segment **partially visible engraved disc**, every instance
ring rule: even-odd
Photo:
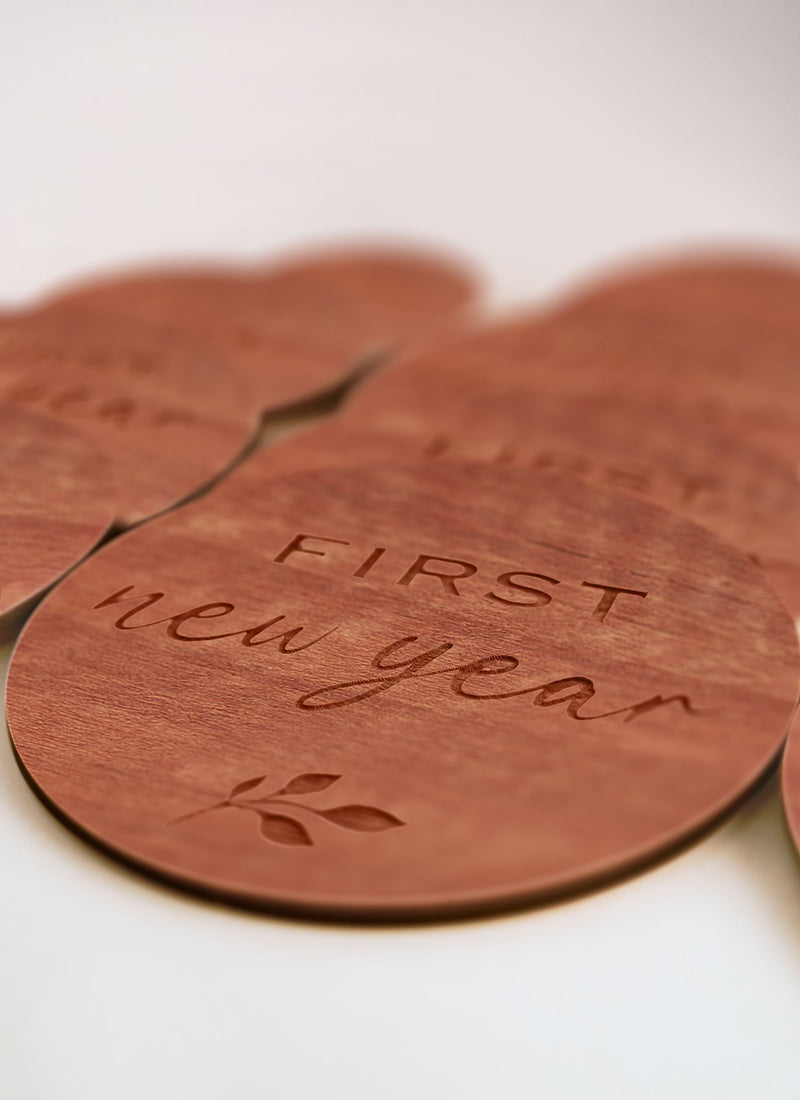
[[[115,512],[114,486],[100,454],[80,434],[68,426],[16,407],[0,405],[0,640],[4,640],[14,632],[19,618],[39,596],[95,546],[112,523]]]
[[[490,438],[511,422],[522,432],[529,404],[554,398],[573,399],[589,392],[602,392],[648,404],[655,409],[668,404],[685,415],[771,452],[794,467],[800,466],[800,328],[763,323],[759,326],[712,323],[704,316],[638,315],[620,310],[575,305],[558,313],[518,315],[418,356],[397,362],[369,379],[353,394],[348,408],[363,419],[416,431],[436,424]]]
[[[144,322],[170,334],[200,342],[224,358],[248,386],[257,408],[278,408],[313,397],[338,385],[369,357],[439,336],[462,320],[477,295],[474,279],[464,268],[437,255],[420,252],[367,248],[309,254],[291,261],[249,270],[219,267],[151,270],[103,280],[65,292],[47,305],[47,311],[64,314],[78,308]]]
[[[792,615],[800,617],[800,484],[794,469],[767,450],[740,440],[734,432],[711,425],[686,407],[601,390],[555,399],[526,386],[511,392],[488,389],[482,400],[459,409],[446,400],[447,388],[439,374],[427,388],[424,415],[406,419],[407,405],[391,406],[378,419],[363,417],[357,407],[346,415],[287,438],[254,456],[234,477],[253,480],[306,469],[427,459],[434,470],[439,462],[455,458],[484,461],[496,466],[570,474],[642,497],[704,525],[746,553],[762,569]]]
[[[44,797],[83,833],[143,869],[188,887],[244,903],[316,915],[411,919],[500,908],[599,883],[665,853],[712,822],[757,781],[780,747],[797,698],[800,661],[792,622],[749,560],[699,526],[642,501],[578,480],[524,471],[445,463],[394,469],[315,470],[202,500],[114,541],[59,586],[31,620],[12,661],[7,695],[10,730],[23,765]],[[54,715],[49,685],[58,684],[59,707]]]
[[[0,401],[26,407],[75,425],[95,444],[117,480],[118,522],[128,525],[164,510],[203,487],[237,459],[259,426],[240,383],[204,348],[176,342],[137,324],[103,320],[95,316],[47,317],[29,316],[0,325]]]

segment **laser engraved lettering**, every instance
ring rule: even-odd
[[[381,562],[381,567],[374,576],[403,587],[420,587],[419,579],[429,577],[438,579],[439,585],[425,585],[426,590],[458,597],[474,595],[511,607],[544,607],[553,601],[553,594],[531,582],[538,581],[550,586],[562,585],[562,580],[542,573],[516,568],[498,574],[492,588],[480,592],[476,587],[480,580],[469,587],[471,579],[479,574],[479,566],[473,562],[445,555],[419,554],[394,582],[388,570],[398,554],[387,553],[387,547],[375,546],[349,573],[355,579],[365,578]],[[272,560],[282,564],[297,553],[326,558],[328,547],[351,547],[350,541],[326,536],[298,533]],[[603,594],[591,614],[598,621],[603,623],[619,595],[646,597],[648,592],[587,580],[579,583],[583,586],[600,589]]]
[[[498,575],[497,583],[509,589],[526,593],[534,598],[524,599],[512,599],[492,590],[486,594],[488,598],[504,603],[523,606],[534,606],[545,605],[551,602],[552,596],[548,593],[531,585],[521,583],[512,578],[527,577],[542,580],[553,585],[561,584],[559,580],[542,574],[517,571],[511,571]]]
[[[386,552],[386,548],[382,547],[376,547],[353,573],[352,576],[358,578],[364,578],[367,574]]]
[[[184,642],[201,642],[241,636],[241,645],[252,647],[278,640],[278,651],[284,654],[298,652],[309,648],[335,632],[336,626],[302,645],[290,646],[290,642],[305,630],[304,626],[292,627],[263,638],[259,637],[264,630],[283,621],[286,617],[281,614],[255,626],[217,634],[196,635],[181,633],[181,627],[193,619],[217,618],[228,615],[235,610],[235,605],[227,602],[203,604],[184,612],[147,622],[127,625],[129,620],[140,612],[160,601],[165,593],[151,593],[145,596],[126,596],[135,586],[129,585],[112,594],[94,606],[96,610],[113,604],[137,602],[137,606],[121,615],[114,623],[115,628],[122,630],[140,629],[167,623],[166,635],[174,640]]]
[[[416,560],[406,572],[396,583],[400,585],[409,586],[416,576],[432,576],[440,579],[445,590],[455,595],[461,595],[455,584],[455,579],[473,576],[479,569],[472,563],[460,560],[422,554],[418,556]],[[433,562],[451,565],[459,567],[459,572],[442,571],[427,567]]]
[[[562,705],[568,717],[583,721],[624,715],[625,722],[672,703],[678,703],[686,714],[696,716],[708,712],[697,710],[685,694],[655,695],[648,699],[613,710],[594,714],[583,713],[582,708],[598,693],[594,681],[585,675],[563,677],[498,692],[478,690],[483,678],[507,674],[519,668],[520,659],[512,654],[492,654],[441,667],[430,667],[456,646],[453,641],[445,641],[414,654],[396,659],[399,653],[420,639],[410,634],[378,649],[369,666],[380,674],[313,688],[295,701],[300,710],[323,710],[360,703],[410,680],[449,676],[449,689],[460,698],[479,701],[508,699],[531,694],[533,705],[543,707]],[[227,601],[209,602],[155,619],[138,622],[131,621],[164,599],[164,592],[131,595],[134,585],[127,585],[93,605],[96,610],[119,604],[134,604],[114,620],[114,628],[121,630],[136,630],[165,625],[166,637],[181,643],[199,643],[239,637],[243,646],[251,648],[276,641],[279,654],[292,654],[314,647],[339,629],[334,627],[300,644],[290,644],[307,629],[305,625],[290,626],[262,636],[270,628],[285,622],[285,615],[279,614],[256,625],[218,633],[196,633],[189,625],[228,616],[235,611],[235,605]],[[621,590],[593,585],[602,588],[610,606]]]
[[[162,428],[166,428],[179,424],[192,424],[196,418],[184,409],[163,408],[150,411],[141,409],[133,399],[125,396],[100,398],[85,386],[69,386],[47,385],[40,382],[13,382],[2,391],[2,397],[10,402],[31,406],[37,406],[51,412],[67,413],[72,416],[98,420],[122,428],[135,425]]]
[[[512,655],[490,655],[462,664],[422,671],[454,646],[449,641],[402,661],[388,662],[386,658],[418,640],[418,636],[407,636],[380,649],[370,665],[381,672],[389,670],[393,675],[371,677],[330,685],[307,692],[296,701],[299,709],[330,709],[361,702],[375,695],[393,688],[405,680],[445,675],[451,676],[450,689],[461,697],[478,700],[496,700],[534,694],[533,704],[542,707],[564,704],[567,715],[576,720],[593,720],[625,714],[624,722],[629,722],[640,715],[673,702],[679,703],[687,714],[697,716],[702,713],[694,707],[686,695],[678,694],[665,699],[660,694],[642,702],[599,714],[581,714],[580,709],[596,695],[595,682],[584,676],[562,678],[505,692],[483,693],[467,690],[467,681],[473,677],[502,675],[519,668],[519,659]]]
[[[319,542],[324,542],[332,544],[346,545],[350,545],[348,541],[337,539],[329,538],[322,536],[315,536],[308,534],[299,533],[290,542],[273,560],[277,563],[283,563],[292,553],[304,553],[315,556],[321,557],[325,557],[325,551],[304,546],[305,539],[314,539]]]
[[[620,594],[626,594],[646,598],[647,592],[583,581],[581,586],[603,590],[603,595],[591,614],[599,621],[603,622]]]

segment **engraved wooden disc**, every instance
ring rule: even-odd
[[[81,831],[140,867],[186,886],[240,902],[318,915],[415,918],[503,907],[598,883],[667,851],[714,820],[754,783],[778,751],[797,698],[800,663],[793,625],[753,564],[705,530],[644,502],[576,479],[444,462],[438,467],[311,472],[190,505],[114,541],[64,581],[31,619],[13,658],[6,697],[10,730],[21,762],[44,797]]]
[[[523,432],[528,403],[555,397],[574,399],[588,392],[604,392],[659,408],[664,405],[679,410],[682,417],[696,420],[773,453],[796,468],[800,463],[800,328],[796,339],[787,328],[752,328],[741,331],[723,325],[691,324],[669,318],[636,318],[612,311],[587,309],[547,316],[522,315],[476,332],[422,356],[395,363],[373,377],[354,393],[349,406],[354,415],[415,431],[428,428],[438,416],[445,431],[451,425],[493,438],[498,428],[486,418],[499,418],[503,426],[513,420]]]
[[[115,511],[114,487],[107,469],[95,448],[73,429],[50,418],[35,415],[17,407],[0,405],[0,641],[11,637],[19,618],[37,598],[94,547],[113,522]]]
[[[280,264],[249,271],[223,268],[150,270],[93,283],[62,294],[47,306],[48,312],[66,313],[77,307],[148,323],[181,338],[188,337],[210,348],[227,361],[247,385],[258,408],[276,408],[304,400],[335,387],[368,357],[439,335],[460,321],[476,295],[474,279],[465,269],[438,256],[394,250],[355,249],[329,253],[319,252]]]
[[[540,470],[581,477],[587,481],[640,496],[703,525],[747,554],[764,572],[792,616],[800,617],[800,484],[793,469],[765,450],[742,444],[735,435],[717,430],[664,403],[653,409],[648,403],[601,392],[555,402],[523,390],[511,400],[490,390],[480,407],[474,424],[467,409],[462,425],[454,426],[458,418],[443,414],[438,425],[435,402],[426,406],[432,425],[425,431],[403,431],[403,413],[377,426],[362,426],[360,416],[339,417],[313,425],[255,454],[218,487],[217,494],[242,494],[246,483],[258,494],[265,480],[303,470],[402,463],[426,459],[434,472],[442,461],[465,459],[534,472]],[[455,411],[452,404],[444,406],[450,415]]]
[[[207,350],[170,340],[142,326],[90,316],[51,317],[30,316],[0,325],[0,400],[39,411],[78,426],[109,462],[117,483],[118,521],[126,526],[168,508],[211,481],[241,454],[259,425],[240,383]]]

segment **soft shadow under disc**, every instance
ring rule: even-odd
[[[293,260],[257,268],[214,267],[146,270],[100,280],[65,292],[45,305],[45,312],[68,313],[77,308],[144,322],[174,335],[195,340],[221,356],[246,384],[258,409],[275,409],[314,397],[337,386],[371,355],[386,354],[397,346],[414,347],[418,342],[436,338],[463,321],[476,296],[475,280],[466,269],[434,253],[387,249],[367,248],[311,253]]]
[[[0,399],[75,424],[100,450],[115,476],[119,523],[129,525],[166,509],[203,487],[236,460],[257,430],[258,422],[236,378],[231,378],[218,359],[203,349],[170,340],[139,325],[84,316],[65,318],[30,316],[0,325]]]
[[[95,546],[114,520],[115,508],[114,487],[101,454],[71,427],[16,407],[0,405],[0,641],[12,636],[19,619],[37,598]]]
[[[468,465],[314,472],[265,483],[262,493],[197,502],[115,540],[59,586],[29,623],[12,660],[6,701],[11,734],[23,766],[46,800],[80,831],[145,870],[211,895],[270,908],[338,917],[421,918],[499,908],[596,884],[664,853],[714,820],[754,783],[778,751],[798,694],[798,654],[793,625],[751,562],[703,529],[651,505],[574,479]],[[45,684],[60,688],[57,714]]]

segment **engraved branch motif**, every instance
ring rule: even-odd
[[[295,816],[273,812],[271,808],[286,808],[307,813],[341,828],[361,832],[378,832],[402,826],[406,823],[388,812],[375,807],[358,804],[351,804],[318,809],[285,796],[305,796],[326,790],[340,779],[341,775],[325,773],[303,773],[293,777],[280,789],[252,798],[242,797],[262,786],[268,776],[262,775],[237,783],[224,800],[176,818],[170,824],[175,825],[217,810],[234,809],[253,812],[259,817],[259,833],[264,840],[277,844],[293,846],[313,846],[315,842],[308,830]]]

